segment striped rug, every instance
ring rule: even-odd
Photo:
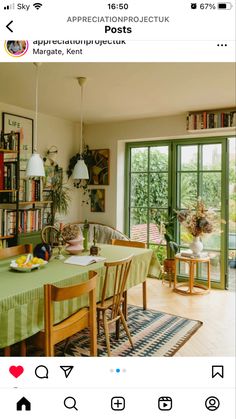
[[[134,350],[130,345],[126,335],[121,324],[120,331],[120,338],[118,342],[115,338],[113,330],[110,334],[112,356],[164,356],[169,357],[174,355],[202,325],[202,322],[181,317],[153,310],[148,310],[144,311],[140,307],[129,305],[128,310],[128,324],[134,344]],[[56,356],[89,356],[89,342],[88,329],[78,333],[71,338],[65,352],[64,353],[65,343],[63,342],[56,346]],[[102,326],[98,340],[98,356],[107,356],[105,340]]]

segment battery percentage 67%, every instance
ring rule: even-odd
[[[214,10],[216,9],[216,5],[213,3],[201,3],[199,7],[200,7],[200,9],[210,10]]]

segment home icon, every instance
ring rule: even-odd
[[[16,405],[17,411],[21,411],[23,410],[30,411],[31,409],[31,403],[24,397],[22,397],[17,403]]]

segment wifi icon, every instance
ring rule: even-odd
[[[38,10],[42,7],[42,3],[34,3],[33,6]]]

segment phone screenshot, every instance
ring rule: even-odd
[[[236,273],[236,78],[235,1],[206,3],[186,0],[108,2],[104,0],[21,2],[0,0],[0,399],[0,417],[38,419],[43,417],[112,419],[116,418],[235,419],[235,295]]]

